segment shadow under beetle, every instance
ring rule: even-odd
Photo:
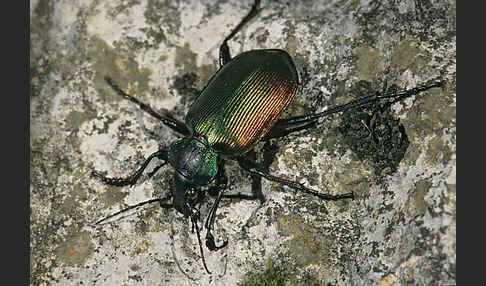
[[[157,158],[165,162],[150,173],[149,178],[161,167],[168,163],[175,169],[174,186],[169,196],[165,198],[148,200],[113,214],[97,222],[97,224],[123,212],[148,203],[159,202],[162,208],[174,208],[186,217],[191,219],[192,226],[196,231],[204,268],[210,274],[205,261],[198,224],[200,215],[196,205],[201,202],[205,195],[201,187],[214,183],[207,191],[217,196],[205,222],[206,234],[206,246],[211,252],[220,249],[229,244],[227,240],[217,247],[212,233],[216,212],[221,199],[239,197],[247,199],[256,199],[255,192],[253,196],[225,195],[227,187],[227,178],[224,171],[224,159],[235,159],[240,166],[251,174],[327,200],[354,198],[353,193],[333,195],[318,192],[297,182],[274,176],[265,171],[264,167],[250,160],[245,156],[259,141],[282,137],[294,132],[313,127],[317,124],[319,118],[335,113],[371,104],[380,99],[391,99],[397,101],[434,87],[442,87],[443,81],[404,91],[390,93],[385,91],[365,96],[346,104],[331,108],[323,112],[282,119],[278,117],[288,105],[296,92],[298,84],[298,76],[293,60],[286,51],[276,49],[252,50],[231,58],[227,42],[234,37],[243,26],[258,13],[259,0],[255,1],[250,11],[223,41],[219,49],[219,70],[214,74],[186,114],[184,123],[167,114],[161,115],[145,104],[121,90],[109,77],[104,77],[108,84],[120,95],[129,100],[173,130],[184,136],[165,147],[150,155],[138,170],[127,178],[110,178],[94,170],[91,174],[107,184],[117,186],[134,185],[152,159]]]

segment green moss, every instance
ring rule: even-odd
[[[268,269],[264,272],[262,274],[249,276],[241,286],[277,286],[286,285],[285,279],[285,275],[279,268],[275,267],[273,260],[269,256],[268,261]]]
[[[306,276],[303,281],[297,282],[294,275],[280,268],[275,266],[275,263],[269,256],[268,261],[268,268],[263,273],[259,274],[249,274],[242,284],[238,284],[241,286],[274,286],[297,285],[306,285],[313,286],[322,285],[319,281],[312,277]]]

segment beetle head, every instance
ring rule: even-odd
[[[200,249],[202,259],[204,267],[209,275],[210,273],[206,264],[201,240],[200,235],[200,231],[197,223],[199,220],[199,210],[195,208],[195,205],[203,199],[204,193],[200,191],[200,187],[195,185],[190,182],[178,172],[176,172],[174,180],[175,182],[175,186],[173,189],[173,205],[176,210],[183,214],[186,218],[190,217],[192,225],[192,231],[196,230],[197,237]]]
[[[174,179],[173,198],[173,205],[175,209],[186,217],[198,217],[199,215],[195,213],[197,210],[194,206],[201,200],[204,195],[205,194],[200,191],[200,187],[194,185],[189,182],[180,174],[176,172]]]
[[[176,172],[174,180],[176,185],[173,189],[173,204],[176,209],[187,217],[193,215],[194,210],[193,206],[199,201],[201,194],[200,187],[206,185],[213,180],[217,172],[217,165],[218,155],[207,144],[204,138],[192,137],[179,139],[175,141],[169,146],[168,153],[168,162],[175,168]]]

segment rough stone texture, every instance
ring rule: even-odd
[[[303,286],[315,281],[320,285],[429,285],[456,281],[456,1],[262,1],[260,14],[229,44],[233,55],[250,49],[279,48],[287,50],[295,60],[303,84],[284,116],[321,111],[329,106],[347,102],[364,82],[371,90],[382,90],[385,82],[395,88],[408,88],[442,79],[446,80],[445,90],[436,88],[392,106],[391,121],[399,119],[405,130],[409,143],[401,161],[394,167],[379,169],[374,161],[353,151],[340,129],[346,116],[337,115],[327,118],[315,129],[262,145],[257,148],[275,153],[269,165],[270,171],[324,192],[338,193],[355,192],[355,201],[326,202],[263,180],[263,192],[267,201],[223,201],[218,212],[215,235],[219,244],[223,238],[229,238],[229,247],[214,253],[204,252],[212,275],[207,275],[202,265],[196,235],[191,233],[190,224],[177,213],[152,206],[134,211],[115,221],[95,228],[91,223],[129,205],[168,194],[173,170],[165,166],[151,180],[144,177],[133,187],[109,187],[90,177],[91,170],[107,171],[110,176],[127,176],[150,154],[175,139],[175,134],[114,93],[102,79],[107,74],[125,90],[158,110],[167,109],[181,120],[198,92],[217,69],[219,43],[250,8],[251,1],[143,0],[109,1],[83,0],[31,0],[30,21],[30,173],[31,210],[30,275],[31,285],[235,285],[251,273],[263,272],[270,256],[294,284]],[[233,162],[227,165],[231,193],[251,193],[251,178]],[[201,208],[203,218],[214,199],[209,198]]]

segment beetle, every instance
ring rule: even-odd
[[[378,92],[364,96],[349,103],[331,108],[323,112],[281,119],[279,117],[289,104],[296,93],[299,82],[298,75],[294,62],[286,51],[278,49],[268,49],[247,51],[231,58],[228,43],[248,21],[258,13],[260,0],[255,0],[249,12],[223,41],[219,48],[219,70],[213,75],[187,112],[184,123],[167,114],[159,114],[149,106],[123,91],[110,77],[105,77],[106,82],[121,96],[137,105],[143,110],[182,136],[166,147],[161,148],[146,159],[140,168],[126,178],[108,177],[95,170],[92,175],[108,185],[121,186],[134,185],[140,177],[152,159],[157,158],[165,162],[150,173],[149,178],[162,166],[168,163],[174,168],[174,185],[168,197],[152,199],[124,209],[100,220],[96,224],[128,210],[146,204],[157,202],[164,208],[174,208],[190,220],[196,232],[204,268],[211,275],[205,261],[198,223],[201,215],[196,207],[204,197],[206,192],[201,188],[209,185],[208,193],[215,194],[216,198],[205,221],[206,234],[205,245],[211,251],[216,251],[228,245],[228,240],[224,240],[221,245],[216,245],[212,231],[218,206],[222,198],[235,196],[225,195],[228,180],[224,170],[224,162],[228,159],[236,160],[240,166],[254,176],[276,182],[292,189],[310,194],[325,200],[354,199],[354,193],[333,195],[320,192],[294,181],[271,175],[260,165],[247,158],[246,154],[260,141],[283,137],[289,134],[316,126],[320,118],[339,112],[368,105],[382,99],[392,99],[396,101],[415,95],[430,88],[443,86],[442,81],[408,90],[396,92]]]

